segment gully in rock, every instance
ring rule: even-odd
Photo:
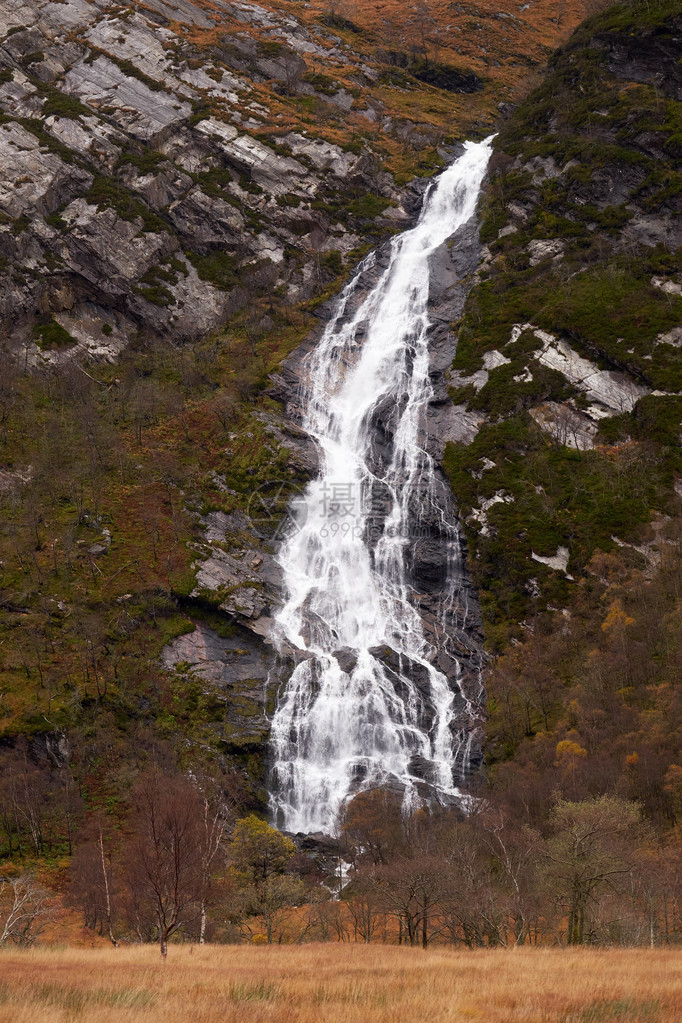
[[[414,590],[411,564],[426,523],[437,522],[443,583],[440,596],[441,636],[447,636],[449,616],[455,600],[461,551],[460,534],[443,507],[435,465],[424,444],[425,412],[434,395],[429,374],[429,256],[473,216],[491,150],[491,139],[479,144],[467,143],[463,155],[429,188],[418,224],[392,241],[389,265],[363,300],[360,283],[375,258],[370,255],[344,292],[321,340],[306,362],[302,387],[303,426],[319,447],[320,472],[298,504],[296,527],[289,532],[279,551],[286,599],[276,624],[279,647],[293,653],[297,664],[284,690],[272,723],[273,770],[271,802],[276,824],[291,832],[333,831],[339,810],[354,792],[384,784],[401,789],[408,804],[426,788],[438,796],[453,797],[458,793],[455,781],[465,768],[471,736],[455,722],[468,701],[458,681],[458,664],[446,674],[435,666],[439,654],[425,630]]]

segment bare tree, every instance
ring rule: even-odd
[[[245,914],[258,916],[264,925],[268,944],[272,944],[276,940],[281,941],[286,914],[290,907],[300,905],[304,899],[305,887],[300,878],[284,874],[271,874],[266,878],[239,888],[238,899]],[[252,928],[247,924],[247,931]]]
[[[414,858],[400,857],[388,865],[376,869],[371,876],[371,882],[377,899],[392,915],[396,916],[406,938],[410,945],[421,944],[423,948],[428,947],[432,917],[446,890],[446,864],[440,856],[418,854]]]
[[[167,777],[154,768],[142,775],[133,791],[133,832],[126,849],[125,877],[130,894],[136,928],[141,935],[143,926],[148,933],[152,921],[162,957],[166,958],[168,939],[198,916],[203,887],[200,850],[202,809],[197,787],[182,777]]]
[[[218,420],[224,431],[227,431],[229,426],[233,425],[235,420],[236,400],[234,396],[228,391],[223,390],[214,400],[211,404],[211,410]]]
[[[417,52],[420,51],[425,62],[428,63],[431,44],[437,39],[437,23],[430,6],[426,0],[421,0],[411,7],[411,12],[407,20],[407,27],[412,30],[411,34],[412,40],[411,45],[415,58]]]
[[[474,818],[457,822],[443,835],[443,855],[446,866],[440,905],[443,919],[442,926],[452,942],[461,941],[470,948],[500,945],[504,940],[504,915],[500,908],[499,890],[496,883],[495,872],[482,842],[479,824]]]
[[[234,822],[234,813],[221,791],[207,780],[200,785],[201,815],[198,832],[198,851],[200,859],[200,919],[199,944],[205,944],[208,906],[211,902],[213,874],[224,850],[224,842],[227,830]]]
[[[42,855],[44,848],[44,816],[47,800],[48,779],[46,773],[42,771],[28,758],[27,747],[3,758],[3,769],[0,781],[0,815],[9,840],[11,852],[13,835],[16,840],[16,851],[21,855],[28,851],[27,846],[37,856]]]
[[[27,874],[14,878],[0,878],[0,947],[9,943],[27,947],[33,943],[50,917],[51,908],[47,892],[36,881],[33,875]]]
[[[322,940],[327,941],[333,931],[338,942],[350,942],[350,934],[347,924],[346,903],[322,898],[313,898],[311,905],[311,915],[314,919]]]
[[[354,941],[360,940],[366,943],[370,943],[382,924],[385,920],[385,915],[382,911],[377,895],[359,879],[359,883],[352,885],[356,892],[352,897],[345,901],[350,919],[353,925]]]
[[[374,789],[357,794],[348,804],[343,815],[342,830],[344,839],[355,852],[355,859],[369,860],[375,864],[385,864],[394,856],[405,851],[406,839],[401,810],[401,799],[394,793],[384,789]]]
[[[537,920],[539,912],[539,887],[536,880],[538,858],[541,842],[539,834],[528,827],[515,824],[503,810],[487,807],[479,817],[482,843],[488,850],[498,868],[495,873],[500,889],[501,902],[510,921],[515,943],[523,945],[530,932],[532,920]]]
[[[3,362],[3,371],[0,375],[0,438],[5,446],[8,442],[8,426],[11,414],[18,399],[19,392],[18,379],[18,373],[16,367],[10,360],[5,358]]]
[[[152,379],[143,378],[134,382],[130,390],[128,397],[129,414],[135,428],[135,439],[139,445],[142,441],[143,431],[147,428],[156,424],[162,403],[163,397],[159,383]]]
[[[114,935],[115,907],[115,887],[111,829],[105,816],[99,813],[92,820],[87,830],[81,835],[71,865],[71,885],[68,900],[79,907],[84,915],[86,926],[99,929],[100,934],[106,934],[114,947],[119,945]]]
[[[286,95],[291,96],[295,95],[303,75],[307,69],[307,65],[297,52],[282,44],[275,60],[275,64],[279,73],[275,76],[281,82]]]

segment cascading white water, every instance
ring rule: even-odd
[[[286,601],[277,618],[278,642],[298,659],[272,720],[273,776],[271,803],[277,824],[291,832],[334,831],[339,810],[353,792],[383,784],[399,784],[409,802],[424,779],[434,790],[454,795],[453,764],[466,756],[468,734],[453,735],[453,704],[458,681],[437,670],[412,593],[407,562],[424,504],[439,513],[434,463],[424,448],[425,414],[433,393],[429,375],[429,256],[472,217],[492,147],[490,141],[466,144],[464,154],[440,176],[427,193],[418,225],[392,240],[390,260],[373,289],[356,307],[362,278],[375,262],[371,255],[344,292],[319,344],[306,361],[302,386],[303,426],[319,447],[320,470],[297,504],[297,527],[289,532],[279,551]],[[443,562],[449,565],[460,559],[457,527],[448,522],[443,525]],[[377,444],[377,423],[381,423],[381,443]]]

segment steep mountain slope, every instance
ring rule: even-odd
[[[286,42],[266,41],[265,29],[287,40],[288,22],[263,11],[223,6],[212,18],[201,6],[181,5],[175,30],[170,29],[165,4],[123,9],[111,4],[38,4],[27,19],[23,5],[8,13],[0,103],[6,112],[0,138],[8,178],[3,197],[3,252],[6,264],[1,318],[10,323],[10,341],[28,345],[28,358],[35,363],[56,358],[39,350],[67,349],[76,340],[85,354],[113,357],[137,330],[180,338],[197,337],[226,320],[256,294],[289,287],[290,297],[311,294],[313,261],[328,278],[360,240],[352,226],[368,219],[364,208],[341,215],[341,208],[374,188],[378,194],[366,204],[371,216],[398,198],[390,178],[375,174],[368,154],[353,153],[281,126],[274,137],[267,126],[284,118],[260,102],[258,83],[267,78],[291,96],[308,65]],[[213,34],[202,48],[185,38],[190,29]],[[300,47],[325,52],[301,29]],[[335,46],[321,28],[327,47]]]
[[[0,186],[3,325],[0,383],[0,722],[3,763],[16,764],[26,736],[32,764],[73,773],[89,805],[117,806],[135,765],[150,757],[219,766],[245,804],[263,802],[263,747],[274,699],[262,643],[278,580],[267,548],[288,496],[312,471],[311,451],[280,405],[291,394],[272,373],[316,328],[315,317],[363,250],[413,219],[424,185],[418,179],[452,156],[461,136],[488,133],[504,113],[483,231],[489,252],[462,317],[451,385],[457,414],[439,393],[437,436],[468,531],[472,570],[483,599],[489,645],[499,652],[528,634],[560,634],[546,607],[573,608],[574,620],[591,623],[555,649],[516,647],[493,673],[489,744],[493,759],[512,758],[510,772],[532,760],[544,794],[587,763],[597,789],[599,769],[581,753],[555,754],[563,740],[591,753],[605,733],[574,731],[579,714],[618,717],[630,698],[641,748],[653,742],[646,715],[653,705],[662,738],[654,788],[660,805],[675,746],[677,704],[624,670],[621,695],[569,707],[590,649],[602,650],[601,679],[614,655],[666,659],[665,686],[675,683],[677,599],[673,573],[653,573],[675,534],[679,464],[679,84],[677,3],[628,4],[587,24],[555,58],[549,79],[513,114],[508,104],[583,13],[583,4],[416,4],[406,19],[402,5],[192,2],[156,0],[124,7],[109,2],[8,0],[0,17],[0,145],[8,175]],[[642,629],[662,607],[667,626],[628,648],[630,601],[646,605]],[[620,744],[609,762],[616,776],[628,751]]]
[[[444,458],[468,531],[471,571],[481,594],[490,648],[500,654],[489,673],[488,761],[493,788],[529,820],[544,821],[557,791],[570,800],[607,791],[640,800],[653,820],[664,829],[680,821],[679,751],[682,732],[680,567],[682,387],[682,302],[681,155],[682,80],[679,59],[682,31],[679,3],[621,4],[585,23],[552,59],[546,82],[528,97],[501,130],[481,233],[489,248],[459,325],[459,344],[451,374],[452,396],[461,411]]]
[[[682,182],[679,172],[682,81],[678,59],[682,23],[676,3],[653,5],[623,5],[586,23],[553,59],[547,81],[526,100],[501,131],[481,235],[489,249],[458,330],[458,348],[451,377],[453,398],[464,414],[446,460],[472,543],[474,569],[491,622],[504,626],[547,604],[565,601],[597,546],[606,551],[623,542],[636,542],[637,526],[650,520],[652,512],[678,514],[679,443],[682,378],[681,334],[682,304],[680,199]]]
[[[423,188],[409,179],[434,171],[464,134],[490,131],[499,103],[515,97],[530,69],[582,14],[582,3],[568,3],[561,21],[549,0],[531,6],[418,4],[406,16],[402,5],[352,5],[153,0],[122,6],[108,0],[7,0],[0,14],[0,143],[5,174],[0,189],[0,359],[0,497],[2,508],[0,535],[0,724],[11,760],[22,735],[44,767],[64,765],[98,798],[117,798],[133,761],[166,744],[189,763],[200,759],[238,765],[251,792],[263,781],[262,749],[273,698],[261,641],[278,578],[266,545],[287,494],[312,471],[310,453],[296,430],[282,421],[278,388],[262,391],[269,375],[313,328],[315,308],[347,274],[358,253],[414,218]],[[523,58],[514,53],[520,31],[528,34]]]

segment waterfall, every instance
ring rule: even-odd
[[[382,273],[371,254],[342,294],[321,340],[304,364],[301,387],[303,426],[318,446],[320,471],[292,510],[294,524],[277,554],[283,573],[285,602],[276,619],[276,642],[298,662],[281,695],[272,723],[271,807],[278,826],[293,832],[335,831],[339,811],[354,792],[384,784],[399,788],[408,804],[425,788],[445,796],[457,796],[454,767],[465,765],[471,736],[455,724],[456,701],[467,703],[458,685],[457,667],[447,675],[434,665],[439,653],[427,634],[418,608],[411,566],[415,545],[437,525],[437,559],[442,561],[441,636],[447,636],[447,617],[454,598],[461,547],[456,524],[449,520],[439,496],[443,486],[425,444],[425,418],[433,392],[429,374],[429,256],[473,216],[491,150],[491,138],[480,144],[466,143],[464,154],[429,187],[417,225],[393,239],[388,264]],[[368,272],[379,277],[368,294],[362,290]]]

